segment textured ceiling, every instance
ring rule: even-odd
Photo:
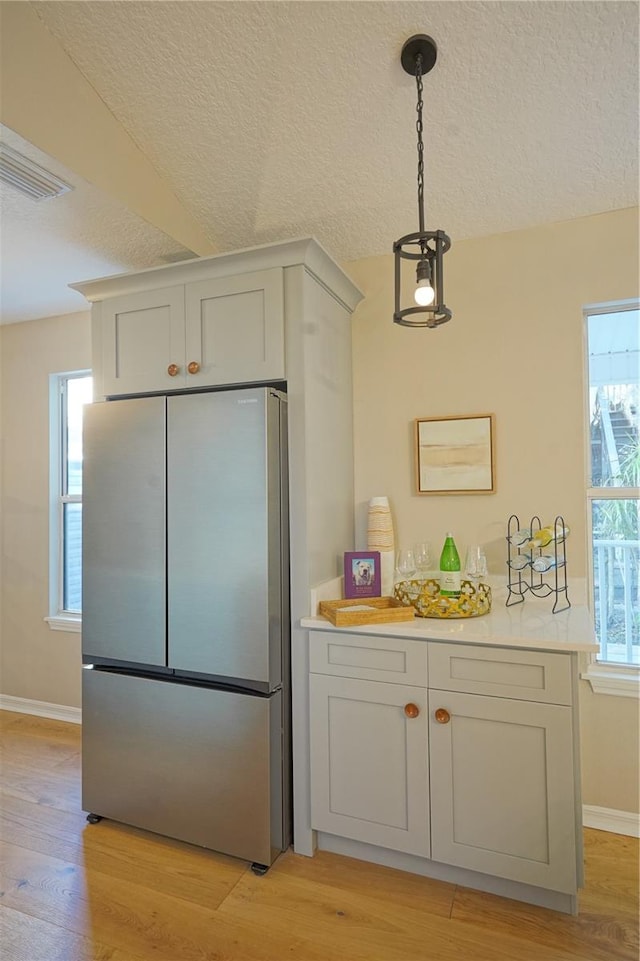
[[[312,234],[341,262],[390,251],[394,238],[416,229],[415,81],[402,71],[398,57],[405,38],[419,31],[431,34],[439,46],[438,63],[425,80],[425,192],[428,227],[445,229],[455,241],[629,206],[638,203],[638,4],[630,2],[344,2],[211,2],[204,0],[173,2],[36,2],[32,8],[219,251]],[[132,225],[103,239],[102,255],[128,267],[157,264],[162,249],[157,232],[139,248]],[[84,269],[64,282],[85,279]]]
[[[87,302],[81,294],[66,287],[73,278],[92,278],[168,262],[188,254],[175,241],[142,221],[117,202],[69,171],[10,131],[2,129],[2,141],[72,185],[74,190],[56,199],[36,203],[0,182],[1,231],[0,236],[0,270],[2,322],[9,323],[87,309]]]

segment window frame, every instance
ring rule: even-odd
[[[585,440],[584,449],[587,567],[587,601],[595,625],[594,602],[593,532],[593,501],[636,498],[640,497],[640,488],[618,487],[591,487],[592,473],[590,423],[590,388],[588,318],[599,314],[616,313],[640,309],[640,298],[632,298],[624,300],[585,305],[582,311],[584,407],[583,423]],[[610,662],[598,660],[598,654],[589,654],[586,670],[580,676],[590,683],[592,690],[596,693],[640,699],[640,665]]]
[[[80,633],[82,626],[82,613],[64,609],[64,519],[65,505],[71,503],[82,503],[82,494],[68,494],[67,435],[67,425],[68,381],[94,376],[90,369],[49,374],[49,401],[50,419],[49,442],[49,462],[50,468],[49,489],[49,614],[44,619],[52,630]]]

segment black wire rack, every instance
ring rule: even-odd
[[[523,529],[517,515],[512,514],[508,521],[506,538],[508,547],[507,565],[508,571],[508,594],[506,606],[512,606],[524,602],[527,592],[540,599],[554,595],[553,614],[570,608],[571,604],[568,596],[566,554],[566,539],[568,531],[561,515],[556,516],[552,529],[553,533],[552,539],[544,545],[532,546],[543,527],[540,519],[536,514],[532,517],[527,528]]]

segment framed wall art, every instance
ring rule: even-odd
[[[496,492],[495,467],[495,419],[493,413],[461,416],[456,415],[434,418],[418,418],[415,422],[415,454],[417,489],[418,494],[490,494]]]

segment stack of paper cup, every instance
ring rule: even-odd
[[[394,561],[395,555],[393,523],[388,498],[381,496],[370,499],[368,510],[368,551],[380,551],[381,561],[381,592],[383,596],[393,595],[394,579]]]

